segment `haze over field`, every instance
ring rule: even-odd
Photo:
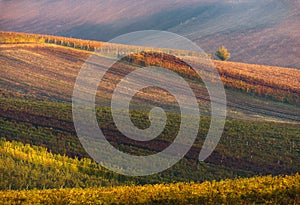
[[[54,34],[79,38],[100,40],[105,41],[124,33],[140,30],[151,29],[166,30],[177,33],[197,42],[206,52],[213,53],[223,43],[232,53],[232,61],[289,67],[300,68],[299,54],[300,42],[300,3],[296,0],[268,0],[264,1],[252,0],[222,0],[218,1],[198,0],[186,1],[182,0],[150,1],[145,0],[135,1],[112,0],[108,1],[96,1],[88,0],[83,2],[78,0],[46,1],[21,0],[23,1],[0,1],[0,30]]]

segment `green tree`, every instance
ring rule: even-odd
[[[226,48],[222,45],[215,54],[220,60],[225,61],[229,59],[230,58],[230,54]]]

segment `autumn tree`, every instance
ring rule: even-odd
[[[223,46],[221,46],[215,54],[220,60],[225,61],[229,59],[230,58],[230,54],[227,49]]]

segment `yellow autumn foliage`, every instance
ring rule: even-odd
[[[6,191],[0,192],[0,204],[300,204],[300,174],[292,176],[265,176],[241,179],[206,182],[198,184],[194,183],[158,184],[154,185],[134,186],[120,186],[108,188],[89,188],[83,189],[79,188],[71,189],[28,190],[18,191]]]

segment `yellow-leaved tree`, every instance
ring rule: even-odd
[[[230,53],[228,51],[225,47],[225,46],[222,45],[217,51],[215,54],[219,59],[223,61],[227,61],[230,57]]]

